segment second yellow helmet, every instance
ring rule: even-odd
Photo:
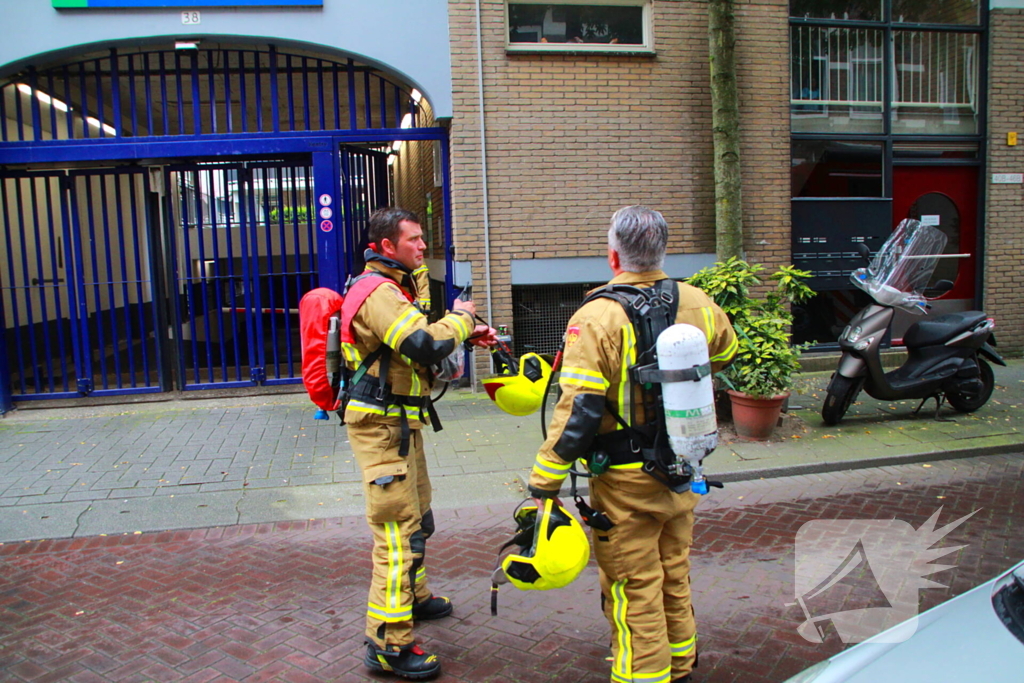
[[[552,369],[550,363],[536,353],[527,353],[520,358],[518,374],[493,376],[484,379],[483,384],[488,396],[506,413],[517,416],[524,416],[532,414],[540,407]]]

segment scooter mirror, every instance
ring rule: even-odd
[[[870,249],[865,243],[861,242],[857,244],[857,251],[860,256],[866,261],[870,262],[871,254]]]

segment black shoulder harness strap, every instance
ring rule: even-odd
[[[387,380],[389,374],[392,349],[382,341],[380,345],[366,357],[352,374],[344,379],[342,406],[337,415],[344,421],[344,412],[349,400],[355,396],[378,403],[386,410],[389,404],[399,405],[401,431],[399,455],[405,458],[409,453],[411,433],[406,410],[407,406],[426,407],[434,432],[443,430],[438,414],[429,395],[422,397],[407,397],[393,394]],[[367,371],[379,358],[380,364],[378,370],[377,387],[375,391],[361,386],[367,375]],[[368,270],[350,281],[346,291],[358,280],[368,277],[380,277],[394,281],[394,279],[383,273]]]
[[[610,284],[593,292],[585,299],[584,304],[599,298],[608,298],[620,302],[634,328],[637,338],[637,366],[647,366],[655,361],[655,344],[660,333],[675,322],[679,306],[678,288],[674,280],[665,279],[657,282],[650,288],[642,289],[632,285],[618,284]],[[638,376],[631,379],[643,382],[659,381],[656,379],[642,379]],[[651,370],[657,371],[656,364]]]
[[[637,349],[636,362],[628,368],[631,384],[640,387],[647,425],[632,426],[617,411],[612,403],[606,400],[606,409],[623,429],[603,436],[600,448],[608,453],[614,463],[643,461],[645,471],[677,492],[683,490],[685,482],[668,474],[668,461],[676,459],[668,446],[660,383],[667,381],[694,380],[710,374],[710,366],[668,371],[659,370],[657,362],[656,345],[658,336],[676,321],[679,303],[677,282],[664,278],[648,288],[618,284],[608,285],[591,293],[584,303],[600,298],[607,298],[617,301],[623,308],[635,332]]]

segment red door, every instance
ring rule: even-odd
[[[955,288],[939,298],[946,304],[935,308],[944,310],[968,310],[974,307],[976,262],[976,226],[978,191],[978,167],[959,166],[931,167],[897,166],[894,168],[893,227],[908,216],[933,225],[945,232],[948,238],[945,254],[970,254],[969,258],[952,258],[940,259],[932,280],[948,279],[955,283]]]

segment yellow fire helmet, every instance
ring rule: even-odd
[[[527,353],[520,358],[518,374],[493,376],[483,379],[483,385],[488,395],[504,412],[516,416],[524,416],[532,414],[540,407],[552,369],[549,362],[536,353]]]
[[[500,570],[513,585],[522,590],[546,590],[563,587],[575,580],[588,562],[590,555],[590,546],[587,536],[579,522],[567,511],[550,499],[546,499],[541,510],[534,505],[523,506],[515,514],[518,532],[510,544],[520,545],[520,552],[508,555],[501,561]]]

